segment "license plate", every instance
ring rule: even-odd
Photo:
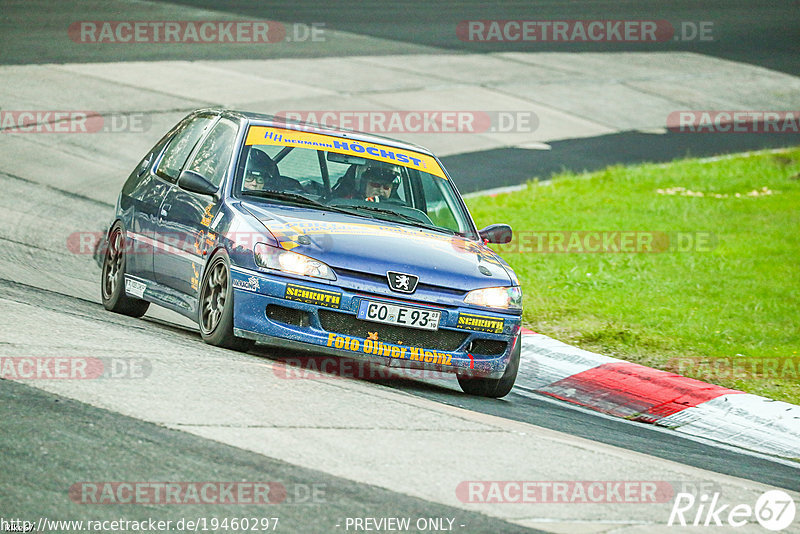
[[[437,330],[441,315],[441,311],[435,311],[427,309],[413,307],[366,300],[362,300],[360,304],[357,316],[360,319],[375,322],[394,324],[414,328],[428,330]]]

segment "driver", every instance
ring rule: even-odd
[[[243,190],[249,191],[250,190],[264,190],[264,178],[257,172],[248,172],[245,176],[243,184]]]
[[[361,183],[363,186],[363,195],[366,201],[380,202],[383,199],[389,199],[400,183],[400,176],[398,171],[394,167],[384,166],[369,166],[364,171],[361,177]]]
[[[274,181],[276,176],[280,176],[277,165],[271,157],[259,149],[253,148],[250,152],[244,176],[243,186],[243,190],[261,190],[265,188],[265,182]]]

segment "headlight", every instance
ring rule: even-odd
[[[299,275],[330,280],[336,280],[336,277],[331,268],[325,263],[301,254],[267,245],[263,243],[257,243],[254,248],[255,261],[259,266]]]
[[[487,307],[514,310],[522,310],[522,292],[520,286],[513,286],[511,287],[494,287],[475,290],[468,293],[465,298],[465,302],[470,304]]]

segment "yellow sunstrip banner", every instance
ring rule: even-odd
[[[502,319],[497,319],[492,317],[470,314],[462,314],[459,315],[456,327],[459,328],[498,334],[503,332],[504,322]]]
[[[284,296],[285,299],[292,300],[304,303],[336,308],[340,307],[341,294],[339,293],[328,291],[292,284],[287,284]]]
[[[272,145],[320,149],[332,152],[358,156],[415,169],[424,172],[446,179],[444,172],[433,157],[413,151],[355,140],[336,137],[328,135],[297,130],[258,126],[251,126],[248,132],[246,140],[246,145]]]

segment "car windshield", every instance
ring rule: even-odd
[[[321,209],[343,210],[358,216],[391,221],[474,238],[475,234],[469,215],[463,208],[457,193],[435,159],[428,155],[405,149],[339,138],[317,133],[260,126],[250,126],[237,177],[237,192],[242,195],[268,199],[277,202],[313,205]]]

